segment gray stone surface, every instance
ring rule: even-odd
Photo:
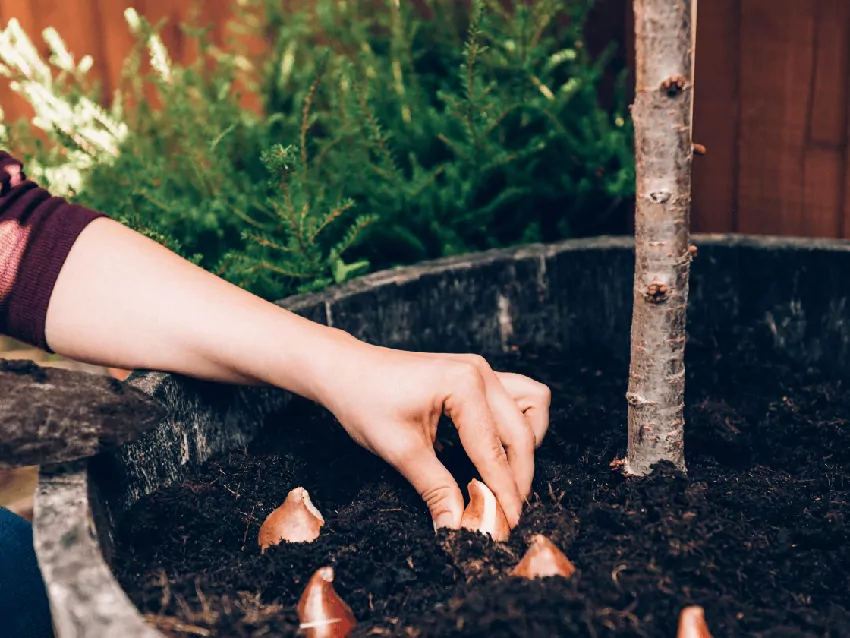
[[[458,257],[376,274],[319,293],[283,300],[280,305],[322,323],[335,326],[373,343],[410,349],[441,351],[463,350],[491,354],[507,349],[549,344],[594,346],[628,354],[633,282],[633,249],[629,238],[599,238]],[[228,387],[161,373],[134,373],[127,382],[165,405],[168,414],[155,429],[119,449],[102,454],[88,462],[42,470],[35,511],[36,549],[50,594],[58,638],[161,635],[148,630],[109,573],[115,519],[142,496],[177,481],[213,454],[248,444],[263,427],[286,427],[288,394],[281,391]],[[736,324],[755,325],[769,343],[803,362],[850,375],[850,323],[845,318],[850,296],[850,242],[714,236],[695,236],[700,252],[692,267],[692,286],[688,316],[690,338],[711,342],[717,332]]]
[[[166,413],[161,405],[137,390],[109,377],[83,372],[41,367],[31,361],[0,359],[0,467],[18,467],[70,461],[91,456],[104,450],[129,442],[158,423]]]

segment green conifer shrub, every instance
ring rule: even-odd
[[[79,184],[69,196],[82,204],[103,210],[232,282],[270,299],[339,282],[372,269],[530,241],[550,241],[570,236],[574,222],[599,213],[599,204],[634,194],[632,135],[622,90],[614,108],[601,108],[598,93],[609,54],[593,58],[581,44],[592,0],[540,0],[505,8],[500,0],[477,0],[468,4],[437,0],[317,0],[288,8],[279,0],[238,0],[226,47],[214,47],[207,28],[186,24],[186,35],[198,43],[199,60],[187,66],[172,63],[156,34],[158,28],[137,17],[129,20],[139,43],[126,61],[123,83],[113,109],[98,120],[122,123],[115,153],[86,142],[80,127],[48,127],[47,144],[10,127],[5,131],[48,168],[83,156]],[[81,80],[52,86],[70,104],[101,97]],[[261,108],[254,110],[243,104],[243,91],[258,96]],[[142,72],[144,58],[151,58],[153,73]],[[261,53],[247,43],[267,42]]]

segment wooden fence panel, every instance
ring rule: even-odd
[[[811,236],[840,236],[843,231],[843,214],[847,85],[847,58],[848,54],[846,26],[850,15],[850,7],[845,0],[821,0],[816,6],[810,103],[808,118],[807,144],[803,159],[804,187],[803,234]]]
[[[708,153],[704,156],[695,158],[693,166],[693,187],[692,227],[697,232],[728,232],[735,228],[737,221],[737,186],[739,43],[740,23],[739,0],[704,0],[699,4],[695,66],[694,141],[706,145]]]
[[[814,33],[814,3],[798,0],[747,0],[742,7],[741,50],[741,109],[739,167],[739,230],[746,233],[759,232],[767,234],[800,234],[802,230],[803,193],[803,159],[806,140],[810,87],[806,79],[811,74]]]
[[[132,49],[134,40],[124,16],[124,12],[127,7],[132,6],[144,16],[147,12],[145,0],[136,0],[130,5],[129,0],[118,2],[114,0],[91,0],[94,4],[99,17],[101,46],[101,57],[95,60],[95,68],[93,72],[98,71],[107,98],[118,88],[125,58]],[[31,34],[32,38],[37,34]]]
[[[17,0],[0,0],[0,23],[5,27],[12,18],[17,19],[23,30],[31,36],[44,28],[41,21],[37,19],[34,3],[30,2],[21,2]],[[0,103],[5,113],[6,120],[11,121],[26,115],[32,112],[26,101],[15,93],[9,87],[6,81],[0,83]],[[47,47],[40,38],[35,43],[41,53],[46,53]]]
[[[850,199],[846,185],[850,183],[848,83],[850,76],[850,0],[700,0],[697,40],[694,139],[707,147],[709,154],[694,161],[693,227],[698,231],[845,237],[850,233]],[[90,53],[108,96],[118,86],[122,63],[133,41],[122,14],[129,4],[153,22],[166,16],[170,21],[162,36],[174,58],[184,63],[194,55],[177,23],[190,15],[191,0],[0,0],[0,22],[4,27],[10,18],[17,18],[43,54],[47,51],[40,32],[49,25],[57,28],[76,58]],[[627,58],[631,59],[632,31],[631,0],[598,0],[593,27],[598,34],[618,33]],[[214,22],[213,38],[221,43],[230,0],[203,0],[203,19]],[[9,119],[30,115],[29,106],[0,82],[0,101]]]

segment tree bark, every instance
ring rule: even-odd
[[[631,346],[631,366],[628,389],[629,417],[628,452],[624,468],[627,474],[646,475],[658,461],[669,461],[682,471],[686,470],[683,447],[684,361],[689,272],[692,255],[689,240],[691,193],[693,86],[693,59],[697,0],[634,0],[636,63],[636,95],[632,110],[635,132],[636,184],[636,258]]]

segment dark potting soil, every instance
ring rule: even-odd
[[[393,470],[352,443],[328,413],[304,402],[297,417],[269,426],[269,434],[246,451],[213,459],[183,483],[144,498],[120,521],[115,572],[132,600],[164,634],[178,636],[294,636],[298,630],[295,606],[310,575],[323,565],[335,566],[335,587],[359,620],[354,636],[675,636],[678,614],[685,605],[702,605],[713,636],[850,636],[850,546],[845,525],[850,514],[850,385],[792,364],[744,333],[709,343],[689,342],[685,449],[689,470],[687,478],[664,466],[647,479],[626,478],[608,466],[625,452],[627,362],[599,353],[527,352],[491,360],[495,368],[525,373],[548,384],[553,392],[550,430],[537,455],[534,494],[521,522],[504,546],[468,531],[434,533],[427,510],[415,492]],[[256,540],[261,522],[296,485],[306,487],[327,523],[313,544],[280,545],[261,555]],[[574,577],[529,582],[509,575],[534,533],[547,534],[579,568]],[[440,427],[448,443],[441,455],[464,487],[474,473],[448,427]]]

